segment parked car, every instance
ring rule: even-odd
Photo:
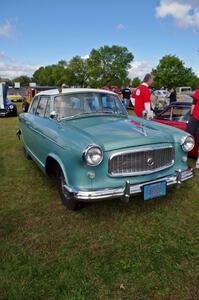
[[[28,87],[18,87],[20,88],[13,87],[9,87],[8,90],[8,96],[7,96],[10,101],[15,102],[22,102],[26,94],[27,88]]]
[[[9,94],[8,97],[9,100],[13,102],[21,102],[22,100],[22,96],[19,94]]]
[[[177,90],[177,93],[192,94],[192,88],[190,87],[177,87],[176,92]]]
[[[4,83],[0,83],[0,117],[11,116],[17,116],[17,106],[7,98],[7,94],[8,86]]]
[[[193,176],[193,170],[187,164],[187,152],[194,147],[194,139],[188,134],[177,129],[135,117],[130,117],[116,94],[109,91],[93,89],[63,89],[60,93],[57,89],[41,92],[35,96],[30,106],[28,113],[21,113],[19,117],[20,127],[17,135],[22,138],[26,157],[33,159],[44,173],[48,175],[57,175],[58,187],[63,204],[73,210],[80,208],[83,202],[95,201],[103,199],[120,198],[127,202],[132,195],[139,193],[143,195],[144,200],[166,195],[168,186],[179,185]]]
[[[192,103],[188,102],[176,102],[167,106],[163,111],[158,114],[154,120],[154,121],[174,127],[178,128],[182,130],[187,131],[187,127],[188,123],[191,113],[191,109]],[[195,143],[195,146],[191,152],[188,154],[192,157],[193,157],[197,158],[198,154],[198,149],[199,145]],[[197,133],[199,136],[199,132],[196,132],[194,138],[195,138]]]

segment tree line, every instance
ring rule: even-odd
[[[112,46],[104,46],[97,49],[93,49],[87,59],[80,56],[74,56],[70,61],[62,60],[55,64],[41,67],[35,71],[32,77],[24,76],[17,77],[12,80],[8,80],[8,85],[13,85],[14,82],[20,82],[22,86],[28,86],[30,82],[35,82],[39,85],[58,86],[65,84],[66,86],[91,87],[97,88],[105,86],[115,86],[122,87],[130,84],[133,87],[137,87],[142,80],[136,76],[132,81],[128,76],[128,72],[135,56],[125,47],[114,45]],[[154,81],[153,87],[158,88],[169,88],[181,86],[190,86],[195,90],[199,85],[199,77],[193,72],[192,68],[186,67],[184,61],[174,55],[166,55],[160,59],[159,63],[152,71],[155,80]]]

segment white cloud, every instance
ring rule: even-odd
[[[13,24],[12,25],[10,21],[5,21],[5,22],[0,24],[0,37],[11,38],[13,35],[15,30],[15,26]]]
[[[195,0],[184,1],[182,0],[161,0],[159,6],[156,7],[156,17],[159,18],[171,17],[174,21],[177,26],[182,28],[186,28],[191,27],[195,29],[199,30],[199,2]]]
[[[32,76],[35,70],[39,68],[39,66],[33,65],[28,65],[30,64],[25,65],[15,64],[11,64],[3,62],[0,62],[0,77],[4,78],[8,78],[10,79],[23,75]]]
[[[136,61],[131,64],[131,67],[129,71],[129,75],[128,75],[130,79],[132,79],[136,77],[138,77],[142,80],[144,77],[146,73],[150,73],[154,67],[154,64],[151,63],[147,61]]]
[[[89,54],[87,54],[82,56],[81,57],[81,58],[86,60],[87,59],[89,58]]]
[[[125,25],[121,23],[120,23],[115,27],[119,30],[121,30],[125,29]]]

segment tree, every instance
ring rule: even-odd
[[[198,77],[195,75],[191,78],[189,86],[193,87],[192,88],[192,90],[197,90],[195,89],[199,88],[199,77]]]
[[[90,86],[96,87],[100,87],[106,85],[113,85],[122,86],[127,82],[128,78],[128,70],[132,61],[134,57],[132,53],[130,53],[126,47],[121,47],[116,45],[110,46],[112,47],[107,46],[101,47],[98,49],[93,49],[90,54],[88,61],[88,70],[90,81]]]
[[[58,65],[66,68],[67,66],[67,62],[66,61],[62,59],[63,60],[58,61]]]
[[[189,68],[185,67],[184,62],[174,55],[165,55],[160,61],[158,65],[155,69],[153,69],[152,73],[155,77],[155,80],[153,86],[157,87],[158,88],[165,87],[169,88],[183,86],[193,86],[196,81],[197,76],[194,73],[191,68]]]
[[[141,83],[141,81],[139,77],[136,77],[132,80],[131,85],[134,89],[135,88],[138,87]]]
[[[66,68],[61,64],[57,63],[59,64],[50,65],[45,67],[41,67],[33,73],[33,81],[34,81],[39,85],[43,85],[58,86],[62,84],[62,83],[66,83],[67,85],[68,77],[67,68]]]
[[[115,85],[122,86],[130,83],[130,79],[128,77],[128,69],[130,68],[130,64],[133,59],[133,55],[128,50],[126,47],[115,46],[109,47],[110,46],[105,46],[98,49],[93,49],[90,54],[88,59],[85,59],[79,56],[74,57],[68,62],[62,59],[56,64],[38,68],[33,75],[33,80],[39,85],[47,85],[58,86],[64,83],[69,86],[76,86],[87,87],[85,86],[100,87],[106,85]]]
[[[14,84],[13,80],[6,78],[1,78],[0,76],[0,83],[3,82],[7,83],[8,86],[13,86]]]
[[[18,77],[17,77],[13,79],[13,82],[20,82],[20,85],[23,86],[29,86],[30,81],[31,83],[31,78],[27,76],[23,75]]]
[[[88,80],[89,76],[88,71],[88,59],[84,59],[79,56],[74,56],[69,62],[67,67],[68,77],[68,82],[70,86],[75,86],[86,87],[88,84]]]

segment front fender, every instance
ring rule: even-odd
[[[46,159],[45,166],[45,174],[46,172],[46,167],[47,159],[50,157],[54,159],[59,165],[64,175],[66,183],[67,181],[68,183],[68,178],[66,170],[62,161],[59,156],[53,153],[49,153]]]

